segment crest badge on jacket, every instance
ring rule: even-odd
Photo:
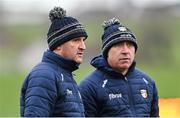
[[[140,92],[143,98],[147,98],[148,97],[147,90],[143,89],[141,89]]]

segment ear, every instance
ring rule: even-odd
[[[60,50],[61,50],[61,46],[59,46],[55,49]]]
[[[56,47],[56,50],[55,48],[53,52],[59,55],[61,54],[62,48],[63,47],[60,46]]]
[[[62,48],[63,47],[59,46],[55,48],[54,51],[55,52],[60,52]]]

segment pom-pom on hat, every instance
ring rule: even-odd
[[[47,39],[48,45],[50,50],[54,50],[55,49],[60,45],[72,39],[80,37],[85,37],[85,39],[87,38],[87,34],[82,24],[76,19],[72,17],[68,16],[66,16],[66,12],[63,8],[59,7],[55,7],[50,11],[49,16],[50,21],[51,19],[51,24],[49,28],[49,30],[47,34]]]
[[[121,42],[125,41],[129,41],[133,43],[135,47],[135,51],[137,51],[138,46],[137,45],[137,41],[135,36],[130,29],[124,26],[124,25],[120,23],[119,19],[113,18],[107,21],[104,21],[103,24],[104,32],[102,36],[102,54],[105,59],[107,59],[107,55],[109,50],[113,45],[118,43]]]

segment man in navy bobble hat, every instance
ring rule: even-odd
[[[60,45],[66,42],[75,38],[82,37],[87,38],[87,35],[85,30],[82,24],[76,19],[72,17],[68,16],[66,16],[66,11],[63,11],[63,9],[59,7],[55,7],[52,11],[51,9],[49,16],[52,23],[50,27],[47,35],[48,43],[50,50],[53,50]]]
[[[66,12],[60,7],[56,7],[50,11],[49,16],[51,23],[47,36],[47,40],[49,48],[47,51],[45,51],[41,62],[35,66],[26,78],[22,87],[21,91],[20,106],[21,116],[24,117],[57,117],[55,116],[62,117],[84,117],[85,115],[84,107],[82,102],[81,97],[76,81],[74,80],[72,72],[78,69],[79,64],[82,63],[83,54],[86,48],[84,42],[87,37],[87,34],[82,24],[76,19],[70,16],[66,16]]]
[[[88,117],[158,117],[159,115],[158,99],[158,95],[154,80],[152,79],[146,74],[135,67],[136,65],[134,58],[138,47],[136,38],[134,34],[130,29],[121,24],[118,19],[113,18],[108,21],[104,21],[103,25],[104,29],[104,32],[102,36],[102,54],[92,59],[91,64],[93,66],[97,69],[84,79],[80,84],[80,90],[82,97],[85,109],[85,115]]]
[[[110,50],[110,47],[117,43],[127,41],[131,42],[134,46],[135,48],[135,52],[136,52],[138,47],[137,45],[137,41],[135,36],[133,32],[128,28],[124,26],[120,23],[118,19],[112,18],[114,19],[112,19],[108,21],[103,23],[104,30],[104,34],[102,36],[102,53],[105,59],[106,57],[107,59],[107,55],[109,48]],[[112,25],[110,24],[115,23]]]

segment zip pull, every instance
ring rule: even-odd
[[[127,77],[125,77],[125,80],[128,81]]]
[[[64,81],[64,77],[62,73],[61,72],[61,77],[62,81]]]
[[[107,83],[108,80],[107,79],[103,81],[103,83],[102,87],[104,88]]]

